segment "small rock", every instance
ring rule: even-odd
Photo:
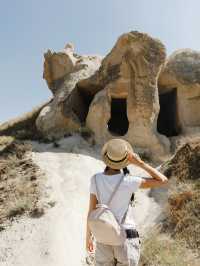
[[[44,212],[44,208],[40,207],[37,207],[30,212],[30,217],[35,218],[39,218],[44,215],[45,211]]]

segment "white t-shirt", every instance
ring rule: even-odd
[[[129,174],[125,175],[117,191],[115,194],[109,207],[118,220],[119,221],[121,221],[129,205],[130,199],[132,195],[132,193],[135,193],[140,186],[141,182],[142,182],[142,178],[134,176],[130,175],[132,174]],[[117,184],[121,178],[123,174],[123,173],[112,175],[106,175],[103,173],[97,173],[96,176],[97,183],[100,195],[100,203],[105,204],[107,204],[110,197]],[[96,188],[95,183],[95,176],[92,176],[90,186],[90,192],[91,194],[95,194],[98,200]],[[127,222],[127,218],[125,223],[124,226],[127,227],[131,226],[135,227],[135,223],[132,216],[132,219]]]

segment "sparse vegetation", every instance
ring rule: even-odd
[[[200,142],[198,141],[194,143],[187,143],[178,150],[174,157],[163,166],[162,170],[170,179],[170,192],[167,207],[165,211],[166,217],[161,227],[160,231],[157,231],[152,234],[148,235],[148,238],[144,240],[141,261],[141,266],[188,266],[200,265],[200,195]]]
[[[180,240],[184,240],[189,248],[196,249],[200,250],[200,222],[199,224],[200,218],[200,194],[199,183],[189,181],[183,184],[176,184],[176,190],[174,189],[169,198],[167,212],[167,218],[164,224],[164,230],[169,232],[174,238]]]
[[[195,141],[197,142],[188,143],[181,147],[169,163],[167,167],[165,166],[164,172],[171,180],[172,185],[168,202],[168,207],[166,213],[167,218],[164,224],[164,230],[169,232],[175,239],[184,240],[189,248],[196,249],[200,249],[200,181],[200,141]]]
[[[4,137],[0,137],[0,224],[2,224],[8,219],[12,220],[14,216],[19,216],[28,212],[30,215],[36,211],[33,210],[38,209],[38,204],[40,193],[40,183],[39,179],[40,175],[38,167],[35,165],[30,157],[31,145],[26,142],[22,142],[12,137],[2,136]]]
[[[85,126],[84,126],[80,128],[79,131],[80,135],[87,141],[92,145],[96,144],[95,143],[94,137],[94,133],[88,128]]]
[[[198,266],[199,262],[195,255],[189,250],[183,242],[172,239],[168,234],[163,234],[158,230],[153,230],[143,242],[142,245],[142,253],[139,266]]]
[[[164,164],[162,168],[163,173],[170,178],[174,177],[175,178],[179,181],[196,180],[200,179],[200,139],[196,139],[195,141],[188,143],[187,143],[181,147],[180,148],[173,157],[173,158],[165,163]]]
[[[42,108],[50,102],[51,101],[46,102],[46,103],[32,109],[34,110],[31,111],[26,113],[19,117],[17,117],[2,124],[0,124],[0,136],[12,136],[18,139],[27,140],[27,139],[38,140],[42,138],[41,134],[38,131],[36,127],[35,121],[40,112]]]
[[[79,130],[80,134],[84,139],[88,139],[88,138],[92,137],[93,133],[89,128],[85,127],[81,127]]]

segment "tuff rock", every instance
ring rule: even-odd
[[[135,148],[156,159],[164,159],[172,150],[175,142],[193,134],[198,135],[200,131],[200,77],[199,73],[200,53],[189,49],[176,51],[170,57],[166,58],[165,46],[158,40],[144,33],[133,31],[120,36],[113,48],[103,59],[99,56],[82,56],[75,54],[73,44],[67,44],[63,50],[57,53],[49,51],[44,55],[44,71],[43,76],[53,94],[53,100],[42,109],[36,121],[37,130],[46,138],[60,138],[66,134],[78,131],[84,126],[93,132],[94,142],[101,144],[114,137],[119,137],[128,140]]]
[[[76,113],[75,106],[73,109],[71,105],[77,106],[77,110],[81,105],[81,101],[78,93],[76,90],[76,85],[79,80],[84,79],[90,76],[99,68],[101,60],[101,56],[80,56],[74,53],[73,46],[68,44],[63,51],[56,53],[51,53],[49,50],[44,56],[45,59],[44,64],[44,76],[50,89],[54,95],[52,102],[43,108],[38,117],[36,121],[36,125],[38,129],[45,137],[50,139],[54,138],[58,138],[63,136],[71,132],[78,131],[81,126],[81,121]],[[76,95],[76,100],[74,100],[74,95]]]

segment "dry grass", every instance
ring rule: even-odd
[[[196,258],[194,254],[186,247],[184,243],[173,239],[168,235],[166,234],[162,234],[159,230],[155,230],[149,234],[147,239],[144,240],[142,244],[142,252],[139,266],[199,266],[200,264],[200,260]]]
[[[30,157],[31,146],[25,142],[18,141],[13,138],[9,137],[0,137],[0,224],[2,224],[8,219],[12,220],[13,217],[21,215],[27,213],[31,215],[37,212],[36,210],[42,214],[42,212],[38,204],[40,196],[40,179],[41,175],[37,166],[35,165]]]
[[[10,120],[4,123],[0,124],[0,136],[13,136],[19,139],[41,139],[42,137],[40,133],[37,129],[35,123],[36,119],[43,107],[47,105],[50,101],[47,102],[37,107],[33,108],[33,110],[13,119]]]
[[[176,186],[176,190],[172,192],[169,198],[167,212],[166,210],[167,218],[164,224],[164,230],[169,232],[174,238],[184,240],[189,248],[200,250],[200,190],[198,182],[192,181],[194,182],[188,182],[183,185],[179,183]]]
[[[170,194],[168,202],[168,206],[166,212],[166,220],[164,224],[163,230],[164,230],[171,234],[171,236],[177,239],[185,241],[188,247],[194,250],[196,249],[200,250],[200,185],[200,140],[196,140],[182,146],[176,153],[172,159],[164,165],[163,170],[164,174],[170,178]],[[200,251],[199,252],[200,257]]]
[[[196,180],[200,179],[200,141],[199,139],[190,143],[184,144],[176,153],[171,160],[163,164],[162,170],[165,175],[170,178],[174,177],[179,181]]]
[[[200,266],[200,143],[198,142],[188,143],[182,146],[171,160],[164,164],[162,170],[167,177],[170,178],[169,192],[169,196],[166,210],[165,211],[165,219],[161,226],[160,231],[157,230],[149,235],[147,239],[144,240],[141,259],[140,266]]]

